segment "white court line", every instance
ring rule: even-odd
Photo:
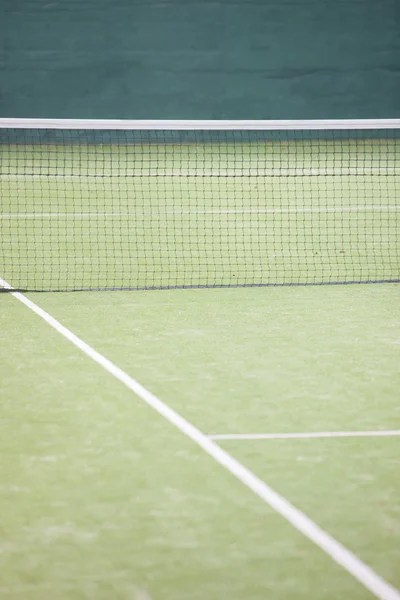
[[[376,431],[348,431],[326,432],[290,433],[258,433],[250,434],[218,434],[208,435],[209,439],[216,440],[264,440],[287,439],[300,439],[323,438],[337,438],[360,437],[387,437],[400,436],[400,430],[378,430]]]
[[[316,214],[374,211],[400,211],[400,205],[361,205],[349,207],[348,206],[338,207],[309,207],[265,209],[233,209],[187,210],[166,211],[162,210],[149,212],[142,211],[114,212],[62,212],[8,213],[0,214],[0,219],[6,220],[13,219],[57,218],[108,218],[148,216],[169,215],[234,214]]]
[[[166,177],[171,178],[182,177],[186,178],[229,177],[267,177],[271,178],[280,177],[323,176],[370,176],[379,175],[396,176],[400,175],[400,169],[393,167],[362,167],[318,168],[314,169],[302,168],[278,167],[270,169],[228,169],[209,171],[201,169],[200,165],[198,171],[186,171],[182,170],[172,171],[166,171],[159,169],[152,171],[138,167],[136,172],[105,172],[98,174],[65,172],[61,173],[8,173],[0,174],[0,179],[20,180],[27,179],[77,179],[83,182],[87,179],[97,179],[104,180],[115,178],[129,180],[149,177],[150,178]]]
[[[104,356],[98,352],[32,301],[19,292],[9,292],[16,298],[39,316],[59,333],[123,384],[207,453],[212,458],[284,518],[306,537],[312,541],[380,600],[400,600],[400,592],[364,563],[359,558],[321,528],[305,514],[299,510],[246,467],[211,440],[206,435]],[[7,282],[0,278],[0,286],[12,290],[11,286]]]

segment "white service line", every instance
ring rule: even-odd
[[[114,178],[130,182],[137,179],[150,178],[194,178],[198,179],[205,178],[273,178],[302,177],[345,177],[362,176],[366,177],[373,176],[400,176],[400,170],[395,167],[348,167],[344,166],[337,168],[322,168],[286,167],[266,169],[244,169],[236,168],[228,170],[214,170],[204,171],[199,164],[197,171],[186,171],[182,170],[166,171],[160,168],[154,171],[138,167],[136,172],[121,172],[79,173],[68,172],[46,173],[43,167],[43,172],[9,173],[0,174],[0,179],[9,180],[42,179],[72,179],[80,180],[83,184],[87,180],[93,180],[107,181]]]
[[[400,430],[379,430],[375,431],[344,431],[324,432],[292,433],[273,433],[223,434],[214,434],[207,436],[213,440],[264,440],[287,439],[301,439],[324,438],[337,438],[360,437],[387,437],[400,436]]]
[[[154,217],[165,215],[203,215],[211,214],[215,215],[222,214],[308,214],[318,213],[316,214],[337,213],[379,211],[400,211],[400,205],[362,205],[358,206],[316,207],[273,208],[269,209],[256,208],[252,209],[230,209],[188,210],[172,210],[134,211],[120,212],[116,211],[110,212],[54,212],[16,213],[6,213],[0,214],[0,219],[6,220],[15,219],[68,218],[109,218],[149,216]]]
[[[17,299],[34,312],[58,332],[123,384],[152,408],[189,438],[261,499],[287,520],[294,527],[326,553],[380,600],[400,600],[400,592],[364,563],[359,558],[331,536],[308,517],[237,460],[211,440],[206,435],[104,356],[98,352],[32,301],[19,292],[9,292]],[[12,286],[0,278],[0,286],[7,289],[12,290]]]

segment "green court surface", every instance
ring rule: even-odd
[[[31,290],[24,295],[0,293],[0,598],[7,600],[342,600],[400,600],[400,390],[399,345],[400,338],[398,201],[400,184],[398,132],[367,140],[347,132],[299,134],[312,139],[280,139],[270,132],[248,144],[234,131],[230,142],[184,143],[172,131],[170,144],[142,132],[125,134],[125,141],[111,144],[107,132],[79,144],[70,132],[43,134],[26,130],[0,145],[0,286]],[[42,293],[47,290],[191,287],[238,286],[227,289]],[[296,286],[292,284],[350,283],[379,282],[374,285]],[[288,284],[292,287],[237,287]]]
[[[253,288],[132,292],[32,293],[26,296],[172,408],[332,536],[385,581],[374,592],[342,566],[170,422],[10,294],[0,294],[0,515],[0,598],[7,600],[304,600],[371,599],[398,600],[400,583],[400,408],[399,397],[400,285],[390,283],[373,285]]]

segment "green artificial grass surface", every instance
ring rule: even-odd
[[[2,534],[0,544],[0,596],[7,599],[50,600],[111,599],[124,600],[281,599],[369,599],[371,593],[165,420],[9,294],[0,295],[0,509]],[[207,434],[400,430],[398,348],[400,321],[398,284],[367,286],[58,294],[28,294],[35,302]],[[229,452],[394,585],[400,586],[398,573],[400,525],[399,491],[399,437],[220,441]]]

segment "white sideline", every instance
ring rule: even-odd
[[[216,434],[208,435],[209,439],[216,440],[264,440],[287,439],[301,439],[324,438],[337,438],[360,437],[387,437],[400,436],[400,430],[378,430],[374,431],[346,431],[293,433],[276,433],[232,434]]]
[[[151,216],[155,217],[159,215],[184,215],[229,214],[311,214],[340,213],[370,211],[400,211],[400,205],[362,205],[358,206],[320,207],[309,207],[265,209],[229,209],[191,210],[156,210],[152,211],[104,212],[62,212],[10,213],[0,213],[0,219],[6,220],[13,219],[57,218],[114,218],[134,216]]]
[[[82,340],[48,313],[22,294],[14,291],[10,292],[14,297],[25,305],[84,353],[122,383],[136,395],[189,438],[217,462],[296,528],[340,565],[380,600],[400,600],[400,592],[364,563],[359,558],[331,536],[253,473],[194,426],[117,366]],[[0,277],[0,286],[7,289],[12,290],[12,286]]]

